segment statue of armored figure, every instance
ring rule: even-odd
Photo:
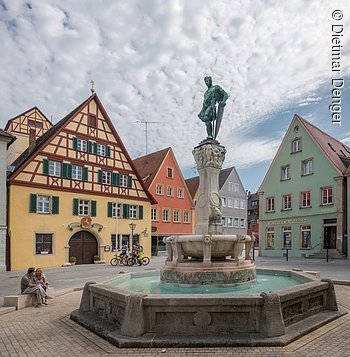
[[[216,139],[220,128],[225,105],[227,100],[229,96],[219,85],[212,85],[212,78],[209,76],[205,76],[204,81],[208,88],[204,94],[203,107],[198,116],[206,125],[207,135],[208,135],[207,139]]]

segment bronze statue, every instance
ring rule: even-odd
[[[198,116],[206,125],[207,134],[209,139],[214,139],[217,137],[221,123],[224,109],[227,100],[229,96],[219,85],[212,85],[212,78],[209,76],[205,76],[204,80],[208,88],[204,95],[203,106],[201,111]]]

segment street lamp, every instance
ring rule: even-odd
[[[130,223],[129,226],[132,232],[131,238],[132,236],[132,240],[131,244],[133,244],[134,231],[136,227],[136,224],[134,223]]]

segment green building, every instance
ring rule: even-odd
[[[260,254],[264,256],[283,256],[288,252],[290,257],[324,256],[327,249],[331,257],[335,257],[348,254],[347,229],[349,222],[347,215],[347,192],[350,187],[347,178],[350,173],[348,169],[350,162],[350,148],[330,136],[299,116],[295,115],[272,162],[259,190],[259,220]]]

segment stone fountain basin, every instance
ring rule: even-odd
[[[263,292],[259,294],[236,295],[230,294],[208,295],[158,295],[138,293],[91,282],[85,285],[79,309],[71,312],[71,319],[120,347],[219,346],[248,346],[285,345],[320,326],[344,314],[344,310],[338,310],[333,283],[330,279],[318,280],[299,272],[289,271],[280,271],[281,273],[296,276],[307,281],[303,284],[272,292]],[[276,273],[276,269],[270,272]]]

